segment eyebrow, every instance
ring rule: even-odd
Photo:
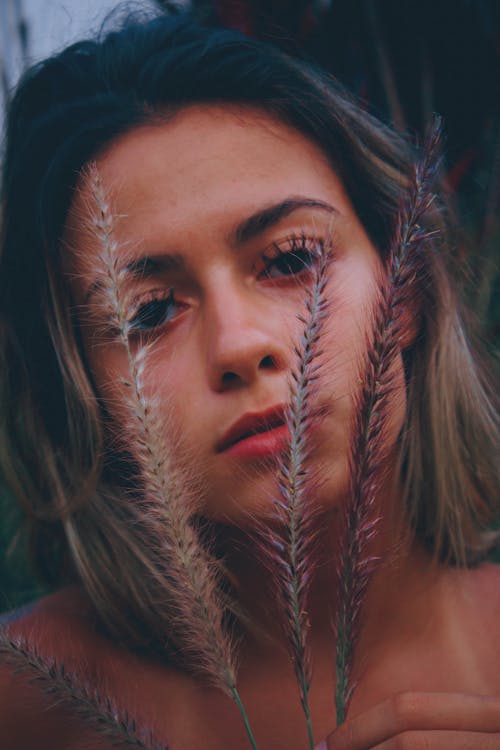
[[[328,203],[320,200],[302,197],[290,197],[280,202],[261,209],[239,223],[230,236],[231,244],[238,246],[251,240],[294,212],[299,209],[307,208],[314,209],[319,209],[329,213],[333,213],[337,210]]]
[[[252,240],[297,210],[306,208],[311,209],[318,209],[330,214],[337,213],[337,209],[326,201],[298,196],[290,196],[284,200],[264,207],[243,220],[230,232],[228,239],[231,245],[238,247]],[[185,258],[180,253],[163,253],[157,256],[145,256],[132,261],[122,269],[135,278],[147,278],[161,273],[185,270]],[[102,287],[102,283],[98,278],[90,286],[85,295],[84,304],[87,304],[91,296]]]

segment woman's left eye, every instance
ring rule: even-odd
[[[146,332],[154,330],[170,320],[173,316],[172,312],[176,302],[173,295],[173,289],[170,289],[167,296],[153,296],[140,305],[129,322],[130,327],[132,332]]]
[[[318,258],[322,241],[315,238],[308,238],[303,235],[299,237],[294,237],[289,240],[286,249],[276,243],[272,245],[276,254],[271,257],[264,255],[263,259],[268,262],[263,273],[268,278],[276,278],[284,276],[294,276],[312,268]]]

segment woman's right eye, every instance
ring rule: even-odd
[[[171,320],[174,316],[172,312],[176,305],[173,293],[173,288],[170,288],[167,296],[157,296],[158,292],[152,292],[147,299],[138,306],[136,311],[129,323],[132,332],[148,332],[160,327]]]

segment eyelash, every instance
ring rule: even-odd
[[[166,315],[175,299],[173,293],[173,288],[160,291],[152,291],[142,298],[140,304],[138,305],[135,313],[129,322],[130,330],[133,333],[146,333],[159,327],[168,322]]]
[[[312,268],[319,255],[319,250],[323,245],[323,240],[319,238],[309,237],[302,233],[298,235],[292,235],[285,241],[287,250],[277,243],[272,243],[273,255],[262,254],[262,260],[267,262],[265,272],[277,267],[282,263],[281,269],[286,272],[278,277],[268,276],[269,279],[284,278],[291,276],[297,276]],[[152,332],[169,322],[168,314],[173,304],[176,304],[173,287],[163,290],[149,292],[146,296],[139,300],[134,314],[129,323],[131,334]],[[296,267],[297,262],[301,263],[300,267]]]
[[[299,235],[293,235],[285,241],[287,249],[283,249],[283,246],[277,243],[272,244],[275,254],[270,255],[262,254],[262,260],[267,261],[266,271],[270,268],[275,267],[281,262],[288,264],[287,269],[292,272],[286,275],[296,276],[306,270],[310,270],[319,256],[319,250],[324,244],[321,238],[307,237],[303,232]],[[294,271],[291,264],[296,263],[298,259],[302,266]]]

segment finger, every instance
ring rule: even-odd
[[[327,745],[330,750],[365,750],[406,731],[413,730],[457,730],[477,732],[500,732],[500,697],[443,693],[406,692],[397,694],[342,724],[329,738]]]
[[[414,732],[409,731],[376,745],[372,750],[493,750],[497,750],[500,746],[500,734],[494,733],[445,731],[418,731]]]

